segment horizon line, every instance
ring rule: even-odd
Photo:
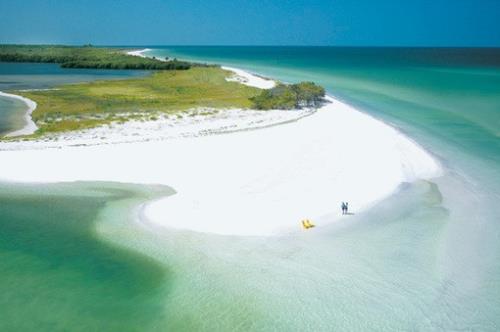
[[[282,45],[260,44],[141,44],[108,44],[78,43],[0,43],[0,46],[20,45],[27,46],[33,45],[34,46],[81,46],[108,47],[180,47],[278,47],[317,48],[444,48],[456,49],[459,48],[466,49],[464,48],[474,49],[472,48],[482,49],[486,48],[495,49],[500,48],[500,45],[493,46],[493,45],[477,45],[472,46],[456,45],[446,45],[442,46],[430,45],[310,45],[298,44]]]

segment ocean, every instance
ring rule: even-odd
[[[103,183],[82,183],[59,185],[30,185],[0,184],[0,284],[4,287],[0,301],[0,329],[48,330],[118,330],[122,331],[203,330],[209,331],[266,330],[300,331],[361,330],[468,330],[495,331],[500,329],[500,70],[500,49],[280,47],[150,47],[149,55],[177,58],[230,65],[287,82],[314,81],[324,86],[328,93],[379,119],[389,123],[419,143],[441,162],[445,174],[433,180],[402,184],[397,192],[368,211],[352,217],[351,222],[328,226],[320,232],[273,238],[220,236],[140,227],[129,215],[140,203],[170,189]]]

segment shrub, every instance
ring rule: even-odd
[[[320,105],[325,95],[325,91],[323,87],[319,86],[312,82],[301,82],[301,83],[289,85],[280,84],[273,88],[272,89],[264,90],[257,96],[250,98],[255,109],[263,110],[276,109],[292,109],[304,107],[316,107]]]

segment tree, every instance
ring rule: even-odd
[[[295,93],[298,106],[308,106],[306,107],[314,106],[318,106],[321,102],[325,95],[325,91],[323,87],[319,86],[312,82],[302,82],[297,84],[293,84],[291,87]]]
[[[260,95],[250,98],[253,103],[254,108],[263,110],[276,109],[291,109],[305,107],[315,107],[319,106],[325,95],[325,91],[323,87],[319,86],[312,82],[302,82],[297,84],[289,85],[280,84],[273,88],[268,90],[263,90]]]

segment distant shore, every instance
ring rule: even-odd
[[[226,66],[221,66],[222,69],[229,71],[234,73],[234,77],[228,80],[231,81],[235,81],[249,86],[258,88],[263,89],[269,89],[275,86],[276,82],[273,80],[261,77],[250,73],[244,70],[232,67]],[[147,48],[127,52],[128,55],[143,57],[149,57],[143,53],[145,53],[152,50]],[[165,60],[159,59],[161,61]]]

